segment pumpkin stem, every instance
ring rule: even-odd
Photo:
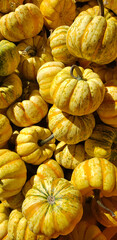
[[[74,78],[78,80],[82,80],[82,73],[80,69],[77,65],[72,65],[70,69],[70,75]],[[78,75],[77,76],[77,77],[73,75],[73,70],[75,69]]]
[[[104,7],[103,0],[97,0],[99,7],[100,11],[99,15],[103,16],[104,18]]]
[[[32,57],[36,55],[36,51],[37,52],[35,47],[29,46],[28,45],[22,53],[24,56],[28,55]]]
[[[47,138],[38,142],[38,145],[41,146],[42,146],[48,142],[52,139],[54,138],[54,134],[52,134]]]

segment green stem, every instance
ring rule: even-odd
[[[72,65],[70,69],[70,75],[74,78],[78,80],[82,80],[82,73],[78,66],[76,65]],[[75,69],[77,73],[77,78],[75,75],[74,77],[73,70]]]
[[[23,52],[24,55],[28,55],[27,54],[32,57],[35,56],[36,56],[36,48],[31,46],[27,46]]]
[[[42,146],[54,138],[54,134],[52,134],[47,138],[38,142],[38,145],[41,146]]]
[[[103,0],[97,0],[99,6],[100,12],[99,16],[100,15],[104,17],[104,7]]]

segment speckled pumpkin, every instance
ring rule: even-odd
[[[112,163],[107,160],[103,158],[95,158],[97,157],[86,160],[78,165],[73,171],[71,178],[71,180],[72,184],[80,190],[83,195],[90,193],[92,189],[99,189],[101,194],[102,195],[106,197],[117,196],[117,168]]]
[[[39,91],[41,95],[45,101],[51,104],[53,104],[53,99],[50,95],[50,90],[51,84],[56,74],[60,71],[65,67],[63,63],[62,62],[50,61],[52,62],[48,62],[42,65],[39,69],[37,73],[37,81],[39,85]]]
[[[0,149],[0,200],[3,200],[15,195],[20,192],[22,188],[26,181],[27,175],[27,170],[25,164],[17,153],[9,150],[7,149]]]
[[[50,108],[50,109],[48,113],[48,124],[49,128],[53,133],[55,138],[59,141],[63,141],[68,144],[76,144],[85,140],[89,138],[90,137],[95,126],[95,119],[92,113],[84,116],[74,116],[67,113],[62,112],[61,110],[54,105]]]
[[[67,47],[69,51],[72,55],[77,57],[79,58],[83,58],[89,61],[94,62],[101,65],[110,63],[111,62],[116,59],[117,45],[117,21],[115,17],[105,8],[104,11],[104,17],[100,15],[99,14],[99,8],[100,7],[96,6],[95,7],[87,9],[86,11],[82,11],[75,19],[74,21],[69,28],[67,34],[66,41]],[[109,49],[111,49],[111,53],[110,55]]]
[[[111,126],[117,128],[117,81],[116,79],[112,79],[114,80],[108,81],[105,85],[105,95],[103,101],[97,110],[97,112],[102,122]]]
[[[69,28],[69,26],[65,25],[64,25],[57,27],[50,35],[49,39],[50,41],[50,45],[52,52],[52,56],[53,54],[54,61],[58,61],[62,62],[66,65],[71,65],[75,63],[77,59],[77,58],[70,54],[67,48],[66,43],[66,38],[67,32]]]
[[[16,9],[19,5],[23,4],[23,1],[25,0],[3,0],[5,1],[0,1],[0,12],[5,13],[7,13],[15,10],[15,7]]]
[[[0,114],[0,148],[3,148],[10,138],[12,134],[12,127],[11,127],[9,119],[4,115],[2,114]]]
[[[71,67],[67,67],[63,68],[60,72],[56,74],[50,88],[50,94],[53,99],[55,105],[64,112],[66,112],[73,115],[80,116],[86,115],[92,113],[96,110],[97,110],[100,105],[104,99],[105,89],[104,85],[99,76],[90,69],[83,69],[82,67],[78,67],[77,65]],[[72,72],[70,71],[73,70]]]
[[[2,238],[6,236],[8,227],[8,223],[10,211],[10,208],[6,208],[3,204],[4,203],[0,203],[0,240],[4,239]]]
[[[5,109],[9,107],[12,103],[22,95],[22,82],[21,80],[16,73],[14,73],[10,74],[10,75],[6,77],[1,79],[0,88],[0,109]]]
[[[20,61],[20,56],[16,46],[14,43],[7,40],[4,40],[4,39],[0,41],[0,76],[7,76],[15,71],[18,66],[18,65]]]
[[[12,122],[17,126],[22,127],[27,127],[37,123],[41,121],[46,115],[48,111],[48,106],[47,104],[40,95],[38,90],[32,90],[31,94],[30,95],[28,100],[24,100],[21,102],[16,102],[9,107],[6,114],[7,114],[7,116],[10,120]]]
[[[16,139],[16,150],[17,152],[25,162],[30,163],[35,165],[39,165],[40,164],[51,157],[52,156],[56,146],[55,143],[55,138],[54,138],[48,142],[41,146],[39,144],[40,141],[45,139],[49,137],[51,134],[50,130],[49,129],[37,126],[30,126],[32,127],[23,128],[20,132]]]
[[[85,154],[84,145],[81,143],[72,145],[68,144],[66,144],[66,143],[62,141],[57,144],[56,149],[54,153],[56,161],[62,166],[65,168],[69,169],[73,169],[81,162],[85,159]]]
[[[30,38],[36,36],[42,29],[44,23],[43,18],[43,17],[39,8],[35,5],[31,3],[26,3],[28,4],[21,5],[16,8],[14,12],[10,12],[10,13],[4,15],[0,20],[0,29],[3,36],[8,40],[14,42],[18,42],[24,39]],[[7,21],[7,25],[6,23]]]
[[[55,238],[59,236],[61,234],[65,235],[72,231],[75,226],[80,220],[83,214],[82,201],[81,193],[67,180],[63,178],[53,178],[49,177],[45,179],[42,179],[30,189],[27,193],[24,201],[22,207],[22,212],[25,217],[27,220],[29,227],[34,233],[39,234],[43,234],[51,238]]]
[[[43,0],[41,4],[40,5],[40,9],[44,18],[45,26],[49,29],[54,29],[58,27],[63,25],[67,25],[70,26],[75,18],[76,16],[76,6],[74,1],[70,0]]]

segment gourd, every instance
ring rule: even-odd
[[[85,160],[85,154],[84,145],[82,143],[76,144],[71,144],[73,145],[67,144],[66,143],[62,141],[58,143],[54,152],[55,158],[58,163],[65,168],[69,169],[73,169],[81,162]]]
[[[112,79],[114,80],[109,81],[106,83],[105,84],[105,95],[103,101],[97,110],[98,115],[102,122],[116,128],[117,126],[117,107],[116,109],[117,101],[117,83],[116,79]]]
[[[16,147],[16,152],[21,156],[22,160],[28,163],[35,164],[33,165],[38,165],[45,161],[47,159],[51,158],[51,156],[52,156],[56,146],[55,143],[55,138],[52,139],[46,143],[42,145],[41,144],[41,140],[48,139],[46,138],[50,137],[51,133],[49,129],[38,126],[34,125],[36,126],[32,126],[21,129],[21,130],[16,138],[16,144],[15,149]]]
[[[75,226],[80,220],[82,216],[83,212],[82,203],[82,197],[80,192],[67,180],[63,178],[55,178],[47,177],[49,178],[41,179],[38,184],[34,184],[32,188],[27,192],[25,199],[22,206],[22,212],[24,216],[27,220],[30,230],[37,234],[43,234],[48,237],[55,238],[59,236],[60,234],[65,235],[72,231]]]
[[[76,144],[85,140],[89,138],[90,137],[95,126],[95,119],[93,115],[94,114],[90,114],[82,116],[74,116],[67,113],[63,112],[58,108],[54,105],[49,109],[48,116],[48,126],[50,130],[54,135],[55,139],[56,139],[59,141],[63,141],[68,144]]]
[[[16,73],[13,73],[9,75],[4,78],[2,78],[0,88],[0,109],[5,109],[9,107],[12,103],[22,95],[22,82],[20,78]]]
[[[54,61],[58,61],[62,62],[66,65],[71,65],[76,63],[77,59],[77,58],[70,54],[67,48],[66,43],[66,38],[67,32],[69,28],[69,26],[65,25],[61,25],[63,26],[60,26],[55,29],[54,30],[50,35],[49,37],[51,50],[52,50],[52,54],[54,59]]]
[[[46,102],[43,99],[39,93],[38,89],[32,89],[31,93],[29,95],[28,99],[24,99],[24,100],[20,102],[20,101],[14,103],[8,108],[6,113],[8,118],[9,118],[11,122],[15,124],[16,126],[23,127],[27,127],[37,123],[41,121],[46,115],[48,111],[48,106]]]
[[[70,26],[75,18],[76,16],[76,6],[74,1],[70,0],[43,0],[40,5],[40,9],[44,18],[44,22],[47,29],[54,29],[62,25],[66,25]]]
[[[19,5],[23,4],[23,1],[25,0],[3,0],[5,1],[0,1],[0,12],[5,13],[7,13],[15,10],[15,7],[16,9]]]
[[[91,70],[92,68],[94,72],[98,74],[103,82],[103,83],[107,83],[107,82],[112,80],[113,79],[117,79],[117,66],[115,66],[112,68],[113,67],[109,67],[106,65],[102,65],[92,64],[91,66]]]
[[[12,134],[12,127],[11,127],[9,119],[4,115],[2,114],[0,114],[0,148],[3,148],[6,144],[10,138]]]
[[[116,185],[117,179],[117,169],[114,164],[103,158],[99,158],[96,157],[89,159],[82,162],[73,170],[71,178],[71,183],[80,190],[83,195],[85,195],[91,192],[92,190],[97,189],[100,191],[101,196],[107,197],[116,196],[117,196],[117,183]]]
[[[17,49],[16,45],[12,42],[3,39],[3,40],[0,41],[0,76],[7,76],[15,71],[18,66],[18,65],[20,61],[20,56]]]
[[[28,3],[32,3],[39,7],[40,7],[40,5],[43,0],[24,0],[24,4]]]
[[[10,208],[5,207],[2,202],[1,204],[0,202],[0,240],[2,240],[5,235],[7,234],[8,222],[10,212]]]
[[[15,195],[20,192],[22,188],[26,181],[27,175],[27,170],[25,164],[17,153],[7,149],[0,149],[0,199],[1,201]]]
[[[116,14],[117,14],[117,4],[116,0],[103,0],[104,6],[110,9]]]
[[[101,14],[98,14],[100,10],[98,6],[93,7],[81,12],[75,19],[73,23],[70,26],[67,32],[66,43],[68,49],[71,54],[79,58],[83,58],[91,62],[94,62],[101,65],[110,63],[111,62],[116,59],[117,46],[116,41],[117,43],[117,28],[116,19],[105,7],[103,10],[103,6],[102,1],[98,1],[101,3]],[[109,49],[111,49],[111,55],[108,50]]]
[[[67,67],[63,68],[60,72],[56,74],[50,88],[50,94],[53,99],[55,105],[64,112],[66,112],[73,115],[80,116],[86,115],[92,113],[96,110],[98,109],[104,98],[105,90],[104,84],[103,83],[99,77],[98,74],[94,73],[91,69],[84,69],[81,67],[76,66],[78,65],[74,65],[71,67]]]
[[[45,63],[38,69],[37,76],[37,81],[39,85],[39,92],[43,98],[47,103],[53,104],[53,99],[50,94],[50,88],[55,75],[65,67],[63,63],[61,62],[51,61],[46,63]]]
[[[2,201],[2,204],[6,207],[12,209],[21,209],[23,201],[24,201],[24,196],[21,190],[19,193],[6,199]]]
[[[0,20],[0,30],[2,34],[5,38],[6,39],[13,42],[18,42],[24,39],[30,38],[36,36],[42,29],[44,23],[43,18],[43,17],[39,8],[35,5],[31,3],[26,3],[28,4],[21,5],[16,8],[14,12],[10,12],[10,13],[4,15]],[[6,23],[7,21],[7,25]]]

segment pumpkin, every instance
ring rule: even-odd
[[[10,12],[10,13],[4,15],[0,20],[0,29],[1,33],[7,40],[15,42],[18,42],[24,39],[30,38],[35,36],[42,30],[43,24],[43,17],[39,8],[35,5],[31,3],[26,3],[28,4],[21,5],[16,8],[14,12]],[[7,21],[7,25],[6,23]]]
[[[37,76],[37,81],[39,85],[39,92],[45,101],[51,104],[53,104],[53,99],[50,95],[50,90],[51,84],[54,78],[55,75],[56,77],[56,74],[64,68],[64,64],[61,62],[51,61],[46,63],[45,63],[38,69]]]
[[[113,79],[117,79],[117,66],[115,66],[112,68],[113,67],[109,67],[106,65],[100,65],[92,64],[91,67],[93,70],[95,72],[100,76],[101,80],[105,83]]]
[[[117,107],[116,109],[117,103],[117,83],[116,79],[114,79],[106,83],[105,84],[105,95],[103,101],[97,110],[98,115],[102,122],[104,122],[104,123],[116,128],[117,126]]]
[[[40,7],[40,5],[43,0],[24,0],[24,4],[28,3],[32,3],[39,7]]]
[[[4,39],[4,38],[1,33],[0,31],[0,41]],[[2,12],[1,14],[0,12],[0,19],[3,15]]]
[[[91,0],[86,2],[85,0],[85,5],[81,6],[83,5],[80,6],[80,4],[78,5],[77,10],[77,15],[81,12],[87,10],[87,9],[95,6],[96,4],[97,6],[97,0]]]
[[[5,115],[1,114],[0,114],[0,148],[3,148],[10,138],[12,134],[12,128],[10,124],[9,120]]]
[[[45,161],[47,159],[51,158],[51,156],[52,156],[56,146],[55,145],[55,140],[54,138],[45,144],[41,146],[40,141],[45,139],[49,137],[51,134],[50,130],[48,128],[44,128],[39,126],[34,125],[36,126],[32,126],[24,128],[20,131],[16,139],[16,150],[17,152],[25,162],[30,163],[36,165],[38,165]]]
[[[92,212],[97,221],[103,225],[103,226],[108,227],[114,227],[116,226],[117,228],[117,199],[116,197],[112,197],[106,198],[107,197],[103,197],[102,196],[101,201],[107,209],[109,209],[110,211],[108,211],[100,206],[96,201],[94,197],[92,200],[91,206]],[[114,213],[114,217],[111,212],[112,211]]]
[[[3,204],[4,203],[0,203],[0,240],[4,239],[2,238],[5,237],[7,233],[8,223],[10,211],[10,209],[5,207]]]
[[[65,168],[70,169],[74,169],[78,164],[84,160],[85,160],[85,154],[84,145],[82,143],[76,144],[71,144],[73,145],[67,144],[66,143],[62,141],[57,144],[55,152],[54,151],[55,158],[58,163]]]
[[[82,201],[81,193],[67,180],[63,178],[54,178],[48,177],[44,179],[40,179],[38,183],[33,185],[33,186],[27,193],[24,201],[22,205],[22,212],[27,220],[30,230],[37,234],[43,234],[48,237],[55,238],[59,236],[60,234],[65,235],[72,231],[75,226],[80,220],[83,214]]]
[[[117,4],[116,0],[103,0],[104,6],[110,9],[116,14],[117,14]]]
[[[0,200],[3,200],[15,195],[20,192],[22,188],[26,181],[27,175],[27,170],[25,164],[16,152],[11,151],[7,149],[0,149]]]
[[[103,234],[106,236],[107,240],[116,240],[117,236],[117,227],[107,227],[103,230]]]
[[[3,240],[9,240],[8,234],[7,233],[4,238],[1,239]]]
[[[2,204],[6,207],[12,209],[21,209],[22,204],[24,199],[24,196],[21,190],[19,193],[6,199],[2,201]]]
[[[91,157],[100,157],[108,159],[112,158],[111,157],[111,151],[113,147],[114,143],[114,141],[116,142],[117,137],[117,133],[116,129],[115,129],[110,126],[103,124],[96,124],[95,130],[94,128],[92,135],[85,141],[85,150],[87,154]]]
[[[8,76],[4,78],[3,77],[1,82],[0,89],[0,109],[5,109],[9,107],[12,103],[22,95],[22,82],[18,75],[15,73],[13,73]]]
[[[21,103],[20,101],[16,102],[9,107],[6,114],[7,114],[7,116],[10,120],[12,122],[17,126],[22,127],[27,127],[39,122],[45,117],[48,111],[48,106],[46,102],[43,99],[39,93],[39,92],[36,88],[34,91],[33,89],[29,96],[29,99],[23,100]]]
[[[63,26],[60,26],[55,29],[54,30],[50,35],[49,37],[51,50],[52,50],[52,54],[54,59],[54,61],[58,61],[62,62],[67,65],[71,65],[75,63],[77,59],[77,58],[70,54],[67,48],[66,43],[66,38],[67,32],[69,28],[69,26],[65,25],[61,25]]]
[[[104,84],[103,83],[99,77],[98,74],[94,73],[91,69],[84,69],[81,67],[76,66],[78,65],[74,65],[70,68],[71,67],[66,67],[64,68],[55,76],[50,89],[50,94],[53,99],[54,103],[57,107],[63,111],[73,115],[80,116],[86,115],[92,113],[96,110],[98,109],[104,98],[105,90]]]
[[[23,216],[21,211],[19,211],[16,209],[14,209],[10,214],[9,218],[8,227],[8,235],[10,240],[14,240],[18,239],[22,240],[26,239],[24,240],[49,240],[49,238],[48,238],[43,235],[44,236],[39,236],[38,234],[38,236],[31,231],[30,230],[28,226],[27,221],[24,216]]]
[[[7,13],[15,10],[15,7],[16,9],[19,5],[23,4],[23,1],[25,0],[3,0],[5,1],[0,1],[0,12],[5,13]]]
[[[117,169],[114,164],[113,164],[107,160],[108,159],[94,157],[94,158],[89,159],[82,162],[74,169],[72,174],[71,179],[72,184],[80,190],[83,195],[90,193],[93,189],[97,189],[100,190],[100,194],[106,197],[117,196]]]
[[[37,169],[36,175],[32,176],[25,184],[22,190],[24,196],[25,196],[28,190],[32,188],[32,187],[36,182],[37,184],[39,180],[43,178],[49,177],[58,178],[64,178],[64,173],[62,169],[58,163],[54,160],[52,159],[51,159],[44,161],[42,164],[41,163]]]
[[[19,66],[18,64],[18,69],[22,77],[27,79],[28,80],[35,81],[36,79],[38,69],[45,63],[49,61],[53,61],[53,57],[52,57],[50,45],[48,40],[47,37],[44,32],[42,34],[34,36],[33,38],[26,39],[21,41],[17,46],[21,59]]]
[[[56,139],[59,141],[63,141],[68,144],[76,144],[85,140],[89,138],[90,137],[95,126],[95,119],[92,113],[84,116],[74,116],[67,113],[63,112],[58,108],[54,105],[49,109],[48,116],[48,125],[50,130],[54,135],[55,139]]]
[[[17,68],[20,61],[20,56],[17,49],[16,45],[12,42],[7,41],[9,40],[4,40],[4,39],[0,41],[0,76],[6,76],[14,72],[16,68]]]
[[[69,28],[67,32],[66,40],[66,44],[69,51],[72,55],[77,57],[79,58],[83,58],[91,62],[94,62],[101,65],[110,63],[111,62],[116,59],[117,45],[117,26],[116,19],[107,9],[102,7],[102,11],[100,16],[99,13],[99,7],[97,6],[92,7],[94,8],[90,8],[85,11],[83,11],[76,17],[74,21]],[[109,51],[107,50],[111,49],[111,55]],[[104,9],[104,13],[103,15],[103,11]]]
[[[40,9],[44,18],[44,22],[47,29],[54,29],[58,27],[63,25],[67,25],[70,26],[75,18],[76,16],[76,6],[74,1],[70,0],[43,0],[40,5]]]

